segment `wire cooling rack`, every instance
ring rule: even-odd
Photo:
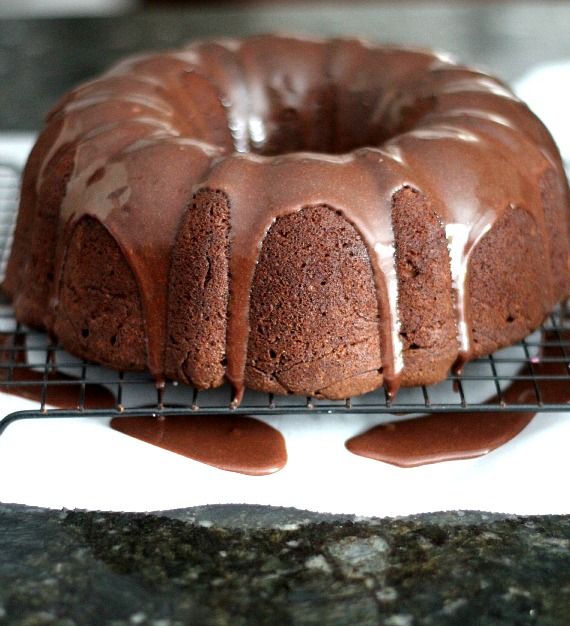
[[[538,331],[515,346],[468,364],[461,376],[450,375],[446,381],[435,386],[402,389],[394,401],[390,400],[383,389],[359,397],[336,401],[290,396],[276,396],[247,391],[239,408],[231,408],[231,391],[227,386],[217,390],[203,391],[169,381],[163,390],[157,391],[149,375],[138,373],[112,371],[74,357],[52,342],[46,334],[24,327],[16,322],[8,300],[0,300],[0,338],[4,342],[0,349],[0,392],[9,393],[33,392],[38,407],[3,416],[0,403],[0,434],[14,421],[24,419],[59,418],[143,415],[208,414],[232,413],[236,414],[277,415],[301,413],[343,413],[400,414],[507,411],[553,412],[570,410],[570,404],[547,401],[546,386],[570,386],[570,317],[565,306],[553,312]],[[4,272],[16,216],[20,173],[14,166],[0,165],[0,276]],[[74,409],[51,408],[50,395],[55,388],[65,386],[76,391]],[[105,405],[87,401],[96,385],[107,389]],[[526,391],[513,399],[507,391],[514,383],[523,385]],[[539,364],[549,364],[548,375],[543,374]],[[56,371],[63,373],[64,377],[53,376]],[[27,376],[18,375],[25,369]]]

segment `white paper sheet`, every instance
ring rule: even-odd
[[[133,439],[108,428],[107,419],[57,419],[16,422],[0,438],[0,501],[43,506],[128,511],[160,510],[206,504],[243,503],[296,507],[315,511],[364,515],[401,515],[439,510],[472,509],[521,514],[570,513],[570,496],[566,484],[570,471],[570,413],[540,414],[511,442],[482,458],[403,469],[355,456],[344,450],[345,440],[389,418],[373,416],[343,415],[303,415],[265,419],[285,435],[289,459],[285,469],[271,476],[253,477],[224,472]],[[544,112],[565,156],[570,155],[570,127],[566,120],[570,95],[562,92],[570,82],[570,63],[557,65],[557,74],[550,68],[535,71],[520,83],[525,98],[539,115]],[[0,138],[0,159],[21,163],[33,140],[29,135],[14,135]],[[4,414],[28,408],[37,408],[37,404],[0,393],[0,411]],[[492,394],[494,389],[481,387],[470,392],[481,399]],[[565,100],[556,118],[550,103]],[[452,392],[440,387],[442,397]],[[546,83],[560,90],[554,93]]]

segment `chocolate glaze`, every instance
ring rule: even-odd
[[[535,412],[508,413],[500,410],[486,413],[440,413],[377,426],[347,441],[346,448],[357,455],[403,467],[411,467],[450,460],[467,459],[484,455],[511,440],[533,419]],[[568,377],[568,366],[559,361],[563,355],[558,348],[544,348],[543,358],[534,359],[520,374],[551,377],[563,375]],[[538,402],[532,380],[516,380],[503,393],[502,400],[507,404],[533,404]],[[570,386],[567,380],[539,380],[539,388],[542,401],[548,403],[570,403]],[[556,342],[557,337],[547,331],[542,340]],[[498,404],[501,400],[494,396],[487,404]],[[556,358],[559,362],[548,362],[547,358]]]
[[[178,415],[162,417],[120,417],[112,419],[111,427],[125,434],[203,463],[225,470],[250,475],[264,475],[273,473],[283,468],[287,460],[285,442],[279,431],[259,420],[249,417],[234,415],[214,415],[210,416],[188,415]]]
[[[54,368],[55,363],[51,363],[45,381],[43,372],[29,367],[25,367],[26,361],[25,341],[22,335],[10,334],[1,334],[0,339],[0,380],[9,384],[0,384],[0,392],[6,393],[38,402],[44,400],[45,404],[64,409],[78,409],[81,404],[81,386],[76,378],[63,373]],[[108,389],[100,385],[88,383],[85,386],[83,407],[88,409],[113,408],[116,403],[115,397]],[[30,382],[30,385],[13,385],[8,383],[14,382]],[[10,374],[9,365],[15,366]],[[73,384],[56,384],[69,382]],[[43,392],[44,386],[46,391],[44,396]]]
[[[67,95],[48,117],[47,141],[41,141],[31,160],[30,175],[38,173],[35,194],[54,175],[61,160],[72,154],[73,167],[62,204],[54,277],[43,323],[49,331],[58,312],[60,282],[68,241],[78,220],[86,214],[100,221],[119,244],[138,282],[146,327],[148,368],[159,381],[164,378],[170,258],[181,219],[196,192],[209,189],[224,193],[231,208],[230,259],[226,377],[234,387],[236,404],[243,394],[249,329],[249,293],[263,238],[277,218],[310,205],[326,205],[340,212],[357,229],[368,247],[377,290],[384,384],[392,396],[398,388],[403,366],[391,210],[394,193],[406,185],[423,193],[433,204],[447,233],[455,298],[458,336],[457,369],[473,355],[470,322],[470,297],[466,289],[470,258],[476,246],[505,211],[524,206],[548,243],[539,183],[546,171],[556,170],[565,181],[558,152],[545,128],[500,81],[482,72],[461,66],[434,52],[376,46],[357,40],[319,40],[266,36],[241,41],[230,39],[192,44],[181,51],[134,56]],[[561,205],[568,205],[567,186],[555,190]],[[157,163],[168,165],[155,177]],[[25,285],[15,298],[25,300]],[[17,272],[8,268],[8,284]]]

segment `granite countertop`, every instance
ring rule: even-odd
[[[570,517],[518,517],[469,512],[440,513],[392,520],[357,520],[351,517],[327,516],[294,510],[236,506],[206,507],[153,514],[92,513],[77,511],[53,511],[0,504],[0,624],[67,626],[89,624],[172,626],[177,625],[306,624],[411,626],[415,624],[518,624],[565,625],[570,623]]]
[[[366,520],[283,509],[238,506],[206,507],[144,515],[45,510],[0,503],[0,625],[144,624],[163,626],[178,624],[383,624],[391,626],[422,624],[570,624],[570,516],[519,517],[471,512],[437,513],[402,519]],[[357,33],[378,40],[440,47],[511,80],[535,63],[570,57],[570,5],[559,3],[409,4],[382,4],[263,7],[144,13],[107,19],[0,20],[0,130],[38,130],[43,114],[65,90],[134,50],[171,47],[190,38],[272,31],[299,31],[324,35]]]

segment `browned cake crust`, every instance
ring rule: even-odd
[[[169,290],[176,296],[171,299],[168,321],[168,339],[166,355],[165,372],[169,377],[205,388],[220,386],[223,382],[225,373],[226,333],[226,316],[229,286],[228,266],[229,244],[229,210],[226,198],[223,194],[212,192],[198,193],[180,226],[177,244],[173,254]]]
[[[130,370],[145,368],[144,324],[136,280],[120,249],[100,223],[89,217],[84,217],[77,224],[67,246],[65,268],[62,274],[59,290],[61,314],[56,317],[53,330],[64,345],[73,344],[76,355],[91,359],[112,367]]]
[[[570,293],[570,210],[568,186],[556,146],[539,120],[497,79],[432,52],[377,46],[356,40],[315,40],[261,35],[247,40],[200,41],[180,51],[133,57],[66,95],[51,113],[28,161],[23,178],[20,210],[4,288],[13,300],[18,321],[50,331],[71,353],[118,369],[149,370],[159,382],[166,377],[206,389],[230,381],[239,400],[245,386],[262,391],[342,398],[385,386],[392,394],[401,385],[431,384],[442,380],[452,366],[518,341],[538,326],[554,305]]]
[[[329,206],[304,207],[299,213],[279,218],[265,239],[255,274],[252,291],[246,384],[277,393],[291,393],[333,397],[341,397],[374,389],[382,382],[382,361],[378,335],[378,313],[372,272],[366,248],[352,225]]]
[[[443,379],[458,356],[457,330],[455,320],[449,256],[444,228],[437,213],[426,198],[413,189],[405,188],[395,194],[392,215],[394,228],[398,281],[398,297],[401,323],[400,334],[403,344],[404,366],[403,385],[432,384]]]

